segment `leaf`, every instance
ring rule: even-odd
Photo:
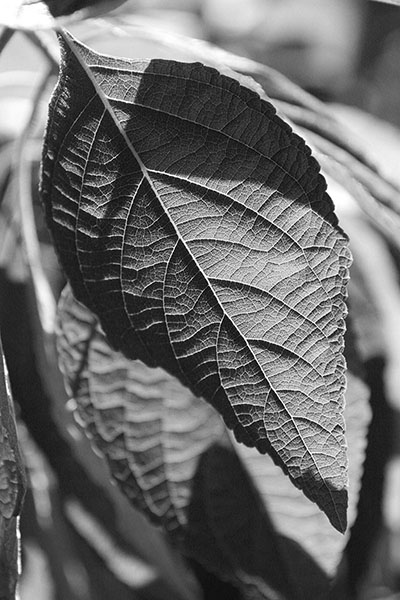
[[[68,286],[59,300],[57,344],[61,369],[64,375],[70,395],[77,402],[77,414],[87,433],[107,459],[112,473],[127,496],[150,517],[172,534],[177,529],[178,536],[187,521],[187,504],[191,494],[192,479],[199,457],[212,442],[224,435],[224,425],[211,406],[197,399],[174,378],[161,369],[151,369],[139,361],[130,361],[120,353],[112,350],[98,324],[97,318],[73,297],[71,290]]]
[[[17,439],[15,420],[6,366],[0,340],[0,597],[6,600],[14,600],[19,571],[18,552],[17,516],[20,511],[25,490],[25,475]]]
[[[236,582],[246,589],[266,590],[263,581],[274,589],[288,592],[282,582],[282,576],[307,597],[326,597],[326,579],[324,573],[334,576],[348,538],[334,531],[320,512],[303,497],[268,459],[236,443],[235,448],[261,495],[262,501],[257,500],[252,485],[224,434],[221,421],[204,401],[195,398],[176,381],[168,387],[160,376],[160,369],[150,369],[136,361],[130,361],[110,349],[100,329],[93,332],[97,319],[73,298],[69,288],[63,292],[59,306],[59,346],[62,368],[76,399],[80,420],[106,455],[118,452],[117,461],[127,465],[132,477],[122,480],[122,486],[135,506],[143,508],[156,524],[162,523],[171,530],[167,515],[159,511],[158,499],[169,495],[172,503],[179,497],[185,499],[180,506],[180,544],[184,538],[185,552],[213,571],[218,567],[218,574]],[[350,337],[346,346],[349,369],[345,414],[350,463],[350,526],[355,518],[370,415],[369,394],[359,375]],[[154,404],[145,425],[142,417],[145,413],[133,386],[138,374],[142,376],[147,372],[147,392],[153,396],[158,389],[158,407]],[[113,431],[130,431],[132,417],[141,422],[141,436],[135,439],[123,435],[104,438],[104,432],[111,419]],[[156,482],[153,470],[145,470],[144,466],[152,462],[157,441],[165,468]],[[174,410],[170,422],[168,407],[171,401],[168,391],[176,390],[175,409],[180,404],[181,410]],[[107,399],[112,395],[113,401],[121,410],[109,414]],[[187,432],[185,427],[189,422],[190,406],[196,407],[196,416]],[[186,462],[187,448],[198,452],[194,461]],[[177,482],[173,472],[186,474],[184,481]],[[176,493],[176,486],[184,485],[185,495]],[[139,480],[134,481],[137,468],[139,464],[142,474]],[[202,445],[193,442],[200,434],[204,437]],[[172,446],[176,449],[175,459],[167,449]],[[119,472],[113,463],[109,464],[112,472]],[[145,494],[154,499],[146,504]],[[210,424],[204,428],[204,415]],[[174,435],[168,435],[172,422]],[[160,493],[160,480],[165,494]],[[161,479],[165,472],[169,480]]]
[[[83,19],[96,16],[113,9],[123,4],[126,0],[8,0],[7,2],[3,2],[0,8],[0,25],[15,29],[29,30],[46,29],[52,28]]]
[[[0,513],[0,598],[3,600],[14,600],[19,572],[19,548],[18,525],[18,517],[5,518]]]
[[[44,351],[40,348],[38,332],[40,325],[31,308],[34,304],[33,291],[29,285],[8,281],[0,270],[0,322],[14,396],[20,408],[20,415],[32,436],[49,463],[57,480],[57,490],[54,495],[55,504],[64,514],[73,512],[75,519],[69,519],[75,529],[80,529],[78,539],[71,550],[77,562],[83,559],[95,599],[114,590],[118,598],[127,596],[132,599],[132,587],[140,583],[138,565],[140,558],[152,566],[160,576],[146,590],[159,600],[167,596],[179,600],[192,600],[196,598],[187,584],[186,570],[177,567],[175,557],[166,546],[163,537],[143,520],[142,515],[132,509],[127,500],[110,482],[107,466],[92,452],[86,439],[79,435],[70,415],[65,409],[66,396],[61,373],[55,374],[53,366],[45,361]],[[97,535],[85,535],[90,523],[83,532],[75,510],[70,511],[71,505],[80,507],[82,515],[90,514],[92,524],[98,523],[97,538],[100,548],[92,547]],[[55,540],[60,533],[55,524],[48,533]],[[121,581],[125,577],[133,586],[128,590]],[[108,538],[113,544],[112,550],[102,543]],[[53,568],[58,559],[55,553],[51,554]],[[27,443],[23,438],[23,445],[26,457]],[[65,554],[66,548],[59,547],[59,551]],[[32,461],[37,465],[36,455]],[[43,477],[38,485],[43,485]]]
[[[97,314],[110,342],[128,356],[168,370],[218,409],[239,440],[271,454],[298,487],[324,510],[336,528],[345,530],[346,494],[346,463],[342,411],[344,383],[343,337],[345,308],[343,303],[350,259],[346,237],[338,226],[324,182],[307,147],[258,95],[206,66],[168,61],[132,61],[99,55],[67,36],[62,43],[64,65],[52,100],[43,154],[42,194],[56,247],[77,298]]]
[[[197,561],[210,571],[240,587],[245,597],[278,599],[283,597],[298,598],[298,589],[317,598],[317,590],[327,592],[328,579],[303,550],[277,535],[271,521],[230,442],[221,419],[204,400],[195,397],[175,379],[158,368],[149,368],[139,361],[132,361],[110,348],[95,316],[75,299],[68,286],[61,296],[58,314],[58,346],[60,362],[70,393],[76,399],[76,412],[88,435],[108,460],[111,472],[134,506],[144,511],[156,525],[162,525],[184,553]],[[302,571],[292,567],[301,563],[309,577],[302,578]]]

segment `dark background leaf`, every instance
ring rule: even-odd
[[[10,387],[2,346],[0,338],[0,597],[6,600],[14,600],[19,568],[19,545],[17,535],[18,522],[16,517],[20,512],[25,491],[25,473],[20,452],[17,436],[15,419]]]
[[[17,517],[5,518],[0,513],[0,598],[3,600],[14,600],[18,578],[19,550],[20,552],[18,537],[18,521]]]
[[[339,228],[316,163],[303,143],[275,114],[273,108],[251,91],[205,67],[163,61],[137,62],[103,57],[70,40],[65,47],[62,83],[53,96],[44,154],[42,193],[47,206],[48,219],[61,260],[78,298],[97,313],[111,342],[130,356],[138,356],[151,365],[160,364],[214,404],[241,441],[271,453],[298,486],[327,512],[333,524],[342,531],[345,526],[346,495],[345,452],[342,426],[344,293],[349,257],[345,237]],[[97,165],[107,153],[111,161],[108,174],[99,175]],[[90,160],[81,162],[90,149]]]
[[[1,416],[0,427],[0,445],[2,452],[0,458],[0,479],[1,483],[0,492],[0,513],[3,517],[8,518],[18,515],[21,508],[24,492],[25,480],[24,469],[18,443],[14,411],[8,377],[7,369],[0,339],[0,412]]]
[[[32,498],[30,493],[22,521],[22,535],[39,543],[49,559],[49,567],[57,588],[69,598],[64,582],[69,575],[66,569],[70,550],[74,560],[87,574],[90,585],[90,598],[105,599],[114,596],[124,598],[135,597],[137,585],[143,597],[153,600],[164,598],[192,598],[185,577],[185,570],[177,566],[162,537],[145,523],[143,517],[131,508],[127,501],[109,481],[107,470],[100,459],[94,455],[85,439],[71,425],[71,419],[65,409],[66,395],[62,392],[62,375],[58,373],[59,382],[50,381],[55,375],[51,365],[47,364],[40,370],[39,336],[34,337],[39,323],[32,318],[33,293],[25,282],[16,283],[8,280],[0,270],[0,323],[4,336],[4,347],[7,354],[13,393],[20,410],[20,414],[37,446],[37,454],[45,456],[51,476],[55,482],[50,492],[52,507],[49,529],[44,528],[40,522],[35,530],[34,523],[38,516],[32,513]],[[87,539],[66,514],[68,502],[76,503],[80,515],[85,515],[88,523],[97,523],[97,530],[113,542],[112,552],[100,544],[100,549],[91,539]],[[144,563],[148,571],[150,565],[155,576],[145,584],[141,583]],[[112,559],[121,558],[121,564],[113,570]],[[49,389],[58,391],[57,396],[49,395]],[[131,576],[123,578],[128,570]],[[107,551],[111,560],[107,563]],[[42,472],[39,478],[45,478]]]
[[[87,433],[93,440],[96,446],[107,459],[112,473],[127,496],[142,510],[171,534],[181,535],[187,520],[187,507],[191,492],[193,475],[199,458],[212,442],[224,435],[224,425],[211,406],[196,398],[174,378],[161,369],[149,368],[141,362],[128,360],[120,353],[112,350],[98,324],[97,318],[74,298],[68,286],[62,294],[59,305],[58,347],[61,369],[65,374],[70,394],[77,403],[76,412]]]

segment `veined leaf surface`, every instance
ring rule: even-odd
[[[220,412],[239,440],[271,454],[298,487],[324,510],[336,528],[345,530],[347,494],[346,456],[343,429],[344,360],[342,355],[345,307],[344,298],[350,260],[346,237],[338,226],[323,178],[305,143],[276,115],[272,106],[249,89],[203,65],[158,60],[135,61],[99,55],[66,35],[61,42],[63,53],[61,75],[52,99],[43,155],[42,190],[48,220],[60,258],[77,298],[97,314],[110,342],[131,358],[139,358],[151,366],[162,366],[211,403]]]
[[[61,368],[71,396],[75,399],[77,406],[76,412],[88,435],[108,461],[111,472],[128,498],[157,524],[162,526],[172,534],[180,534],[187,521],[187,510],[191,494],[192,481],[199,458],[212,442],[224,435],[224,424],[212,407],[196,398],[174,378],[160,368],[150,369],[140,361],[127,360],[122,354],[111,349],[95,315],[74,299],[70,288],[66,287],[59,301],[57,343]]]
[[[8,375],[2,347],[0,339],[0,447],[1,451],[0,458],[0,515],[8,519],[19,514],[25,489],[25,473],[19,448],[17,436],[14,412]]]

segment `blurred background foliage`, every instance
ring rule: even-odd
[[[19,410],[21,438],[31,482],[21,523],[23,546],[23,575],[20,588],[20,600],[61,600],[156,599],[236,598],[236,591],[192,564],[197,579],[170,547],[161,533],[150,526],[109,481],[106,468],[94,453],[65,408],[67,400],[58,377],[43,373],[45,344],[37,343],[38,318],[23,258],[19,249],[18,216],[12,209],[13,192],[9,164],[10,148],[30,114],[32,93],[46,64],[42,53],[24,35],[17,33],[0,58],[0,189],[2,201],[0,220],[0,324],[14,395]],[[336,109],[382,164],[399,181],[396,171],[400,146],[398,131],[377,121],[375,130],[354,107],[400,127],[400,8],[364,0],[143,0],[130,0],[115,12],[137,23],[209,41],[217,45],[275,68],[319,98],[330,103],[351,105],[353,109]],[[371,389],[372,420],[359,513],[348,549],[348,586],[337,593],[337,599],[400,599],[400,491],[399,462],[400,367],[394,366],[391,387],[383,379],[388,360],[382,330],[382,314],[391,310],[392,340],[400,330],[399,325],[393,326],[393,307],[400,308],[398,285],[399,254],[371,228],[363,227],[363,218],[342,207],[339,196],[339,210],[354,235],[353,253],[357,259],[369,244],[375,270],[389,263],[393,284],[391,308],[378,306],[366,271],[373,263],[354,271],[355,327],[361,330],[361,352],[366,363],[366,377]],[[160,56],[156,41],[140,39],[131,44],[125,38],[102,33],[101,24],[88,21],[70,28],[100,51],[131,56]],[[56,296],[64,284],[42,218],[38,200],[34,209],[41,247],[41,261]],[[32,144],[32,184],[36,194],[40,143],[47,103],[38,108],[36,146]],[[66,502],[78,498],[92,520],[81,509],[66,516]],[[47,38],[52,52],[56,52],[52,33]],[[360,294],[359,274],[367,286]],[[400,353],[395,340],[391,356]],[[115,556],[122,569],[115,569]]]

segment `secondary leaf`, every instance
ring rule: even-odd
[[[214,405],[239,440],[271,454],[307,496],[318,503],[338,529],[345,530],[347,496],[346,462],[342,412],[344,381],[343,338],[345,309],[344,298],[350,260],[346,237],[339,227],[317,165],[303,141],[276,115],[272,106],[236,81],[202,65],[160,61],[132,61],[99,55],[66,35],[62,42],[63,59],[60,80],[52,99],[43,155],[42,190],[48,220],[60,258],[77,298],[97,314],[110,342],[130,357],[165,368]]]
[[[204,400],[195,397],[175,379],[158,368],[149,368],[139,361],[132,361],[110,348],[95,316],[75,299],[67,286],[59,302],[58,343],[60,362],[69,389],[76,401],[76,412],[95,445],[108,459],[110,470],[133,505],[145,511],[156,525],[162,524],[183,552],[223,579],[228,579],[242,589],[244,597],[277,599],[282,597],[299,598],[318,591],[327,593],[328,579],[302,548],[278,535],[230,442],[221,418]],[[300,562],[309,576],[303,579],[301,570],[292,567]],[[280,478],[288,481],[278,468]],[[325,527],[334,531],[323,518]]]
[[[32,30],[53,28],[64,24],[67,22],[75,21],[95,16],[116,8],[127,0],[8,0],[7,2],[3,2],[0,8],[0,25],[15,29]]]
[[[1,483],[0,492],[0,514],[7,519],[19,514],[25,489],[25,480],[24,469],[18,445],[14,413],[6,366],[2,348],[0,340],[0,413],[1,417],[0,424],[0,447],[1,451],[0,460],[0,479]]]
[[[126,495],[158,525],[162,524],[168,532],[182,534],[182,528],[187,522],[187,506],[191,494],[192,480],[199,457],[213,441],[224,435],[224,425],[211,406],[199,401],[174,378],[161,369],[150,369],[140,361],[130,361],[120,353],[112,350],[98,324],[97,318],[85,307],[77,302],[67,286],[61,297],[58,310],[58,349],[61,369],[64,374],[70,394],[77,402],[77,414],[87,433],[107,459],[112,473]]]
[[[193,39],[145,26],[133,17],[122,15],[114,15],[108,19],[101,21],[98,37],[102,39],[102,34],[125,35],[130,34],[126,51],[131,55],[137,50],[134,45],[137,40],[151,41],[153,45],[151,54],[169,54],[174,58],[180,60],[199,60],[237,79],[265,97],[270,98],[279,114],[293,126],[295,131],[307,140],[313,149],[325,175],[329,175],[349,191],[372,221],[391,241],[395,246],[399,247],[400,206],[399,199],[399,186],[389,178],[382,176],[381,159],[378,163],[374,158],[375,152],[370,152],[368,147],[376,137],[364,134],[371,131],[368,126],[363,128],[364,136],[354,135],[352,124],[337,118],[337,107],[328,106],[273,69],[248,58],[233,54],[202,40]]]
[[[18,580],[19,542],[18,544],[18,520],[15,516],[8,519],[0,515],[0,598],[6,600],[15,600],[15,595],[16,587]]]
[[[18,555],[17,516],[20,510],[25,489],[25,475],[18,445],[13,407],[6,366],[0,340],[0,597],[6,600],[12,600],[15,596],[15,592],[18,576]]]

